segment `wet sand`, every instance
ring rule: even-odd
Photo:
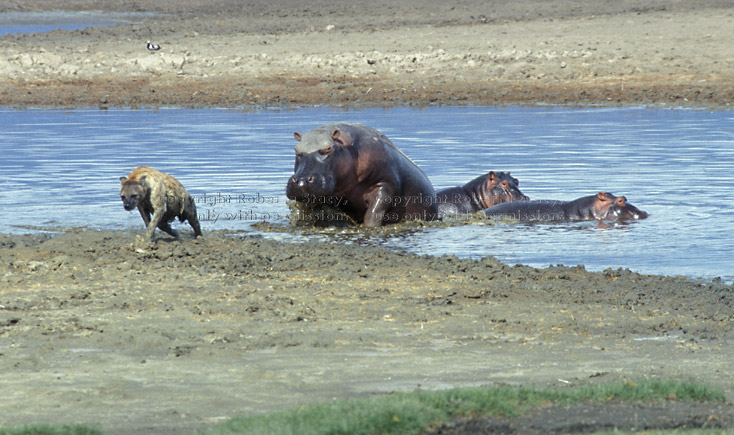
[[[243,234],[204,231],[205,239],[174,241],[162,235],[152,245],[140,242],[141,230],[123,233],[71,228],[54,237],[0,235],[0,389],[6,393],[0,407],[0,425],[42,422],[94,424],[111,433],[179,433],[213,425],[235,415],[259,413],[325,400],[404,390],[503,384],[559,387],[621,379],[676,379],[706,382],[734,398],[733,286],[674,277],[641,275],[616,268],[592,274],[579,267],[509,267],[490,257],[477,261],[412,255],[370,247],[317,243],[284,243]],[[724,2],[621,1],[587,10],[574,2],[519,1],[488,5],[480,1],[426,2],[415,8],[375,0],[346,5],[314,0],[299,3],[215,1],[68,2],[68,8],[165,13],[134,25],[0,37],[0,105],[22,107],[237,107],[335,105],[355,107],[442,104],[589,103],[727,108],[731,105],[734,49],[729,42],[734,15]],[[647,408],[652,422],[655,416],[702,414],[702,421],[721,421],[716,407],[689,408],[670,402]],[[53,8],[54,2],[35,1],[19,4],[0,1],[0,11]],[[148,38],[163,46],[157,53],[144,49]],[[572,424],[572,411],[559,411]]]

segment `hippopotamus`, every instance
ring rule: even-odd
[[[491,171],[486,174],[480,176],[463,185],[436,191],[436,199],[440,216],[471,213],[483,210],[499,203],[531,199],[518,190],[519,181],[508,173]]]
[[[629,203],[624,196],[616,196],[608,192],[600,192],[595,195],[586,196],[570,201],[543,200],[519,201],[495,205],[485,210],[485,214],[489,217],[509,217],[524,221],[563,221],[586,220],[627,220],[648,218],[648,214]]]
[[[302,203],[318,205],[329,205],[343,212],[359,223],[369,227],[376,227],[405,220],[433,220],[437,218],[434,188],[424,172],[382,133],[368,126],[346,123],[337,123],[319,127],[302,135],[296,132],[294,136],[298,142],[295,147],[295,164],[294,173],[287,182],[286,197]]]

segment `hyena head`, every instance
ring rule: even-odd
[[[143,199],[145,196],[145,183],[144,185],[145,176],[144,176],[137,180],[128,180],[127,177],[120,177],[121,186],[120,193],[121,198],[125,210],[130,211],[135,209]]]

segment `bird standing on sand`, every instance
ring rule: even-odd
[[[147,43],[147,49],[151,51],[156,51],[160,49],[160,45],[156,44],[152,44],[150,40],[148,40]]]

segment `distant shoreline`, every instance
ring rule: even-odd
[[[217,4],[221,9],[208,9],[202,1],[194,0],[185,4],[142,2],[135,14],[166,14],[141,19],[139,23],[44,33],[0,36],[0,106],[44,108],[96,107],[103,108],[213,107],[236,108],[333,106],[350,108],[444,105],[474,105],[491,106],[547,104],[570,105],[696,107],[728,111],[734,102],[734,64],[722,60],[734,56],[728,35],[719,30],[730,26],[734,9],[721,7],[725,2],[711,0],[693,8],[688,1],[674,6],[662,1],[644,2],[645,11],[634,1],[592,6],[600,10],[581,13],[564,3],[539,1],[535,18],[523,1],[499,6],[492,12],[485,3],[469,0],[445,11],[445,17],[370,0],[349,10],[321,0],[309,0],[296,10],[263,2],[243,5],[227,0]],[[80,0],[67,5],[80,10],[97,3]],[[161,51],[150,52],[144,47],[147,39],[161,45]],[[98,6],[120,13],[120,9],[110,3]],[[46,3],[39,0],[28,7],[36,11]]]

